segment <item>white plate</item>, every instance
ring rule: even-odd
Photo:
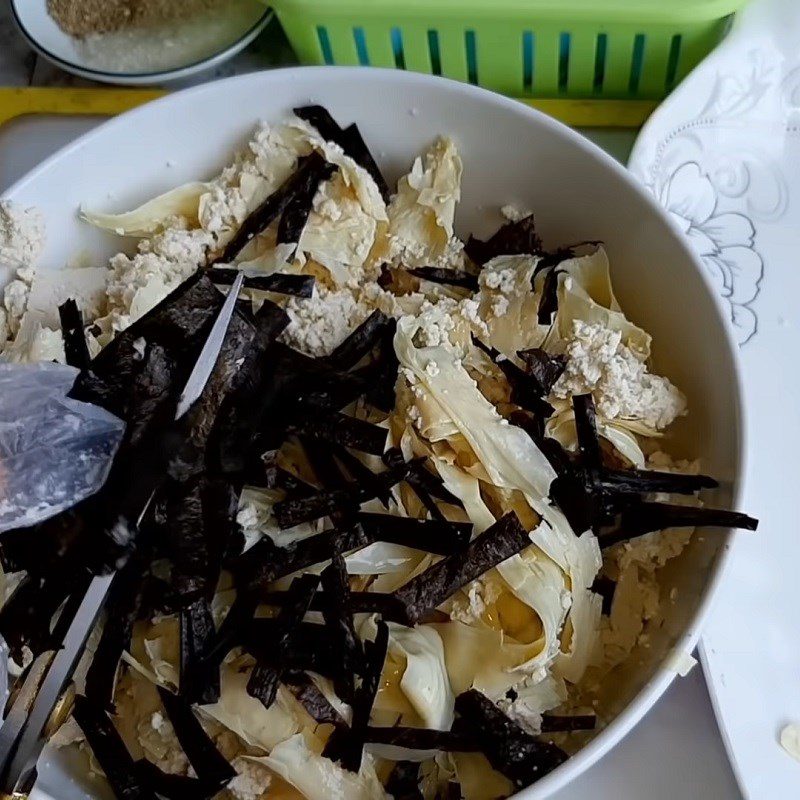
[[[679,425],[686,451],[702,456],[709,471],[725,481],[710,501],[722,505],[736,505],[743,447],[739,384],[734,345],[698,261],[648,193],[613,159],[566,127],[514,101],[468,85],[410,73],[366,69],[306,68],[253,74],[181,92],[112,120],[51,158],[8,191],[11,199],[40,206],[48,222],[48,241],[43,266],[59,269],[76,251],[90,250],[99,259],[119,248],[119,241],[79,223],[75,212],[80,204],[110,210],[130,207],[177,184],[211,175],[230,159],[232,149],[246,141],[256,117],[280,120],[295,105],[316,101],[329,107],[342,122],[357,121],[391,182],[408,169],[411,158],[442,132],[456,137],[465,161],[463,196],[457,215],[458,232],[485,234],[500,222],[495,209],[508,202],[535,209],[547,245],[602,238],[607,244],[620,301],[635,321],[643,322],[654,335],[656,363],[688,393],[692,415]],[[708,532],[681,559],[664,591],[679,587],[678,602],[670,608],[662,639],[640,654],[642,666],[625,682],[619,681],[620,694],[630,701],[621,713],[587,748],[523,795],[531,800],[551,795],[608,750],[640,719],[675,677],[680,655],[692,651],[709,599],[720,579],[728,539],[723,532]],[[72,800],[98,788],[81,776],[67,777],[56,757],[41,770],[41,789],[63,800]]]
[[[702,653],[713,701],[735,772],[747,799],[800,797],[800,766],[778,744],[779,731],[788,721],[800,722],[800,596],[797,573],[800,563],[797,486],[800,481],[800,372],[796,355],[800,347],[800,270],[796,267],[800,243],[800,14],[796,0],[768,0],[754,5],[740,20],[731,37],[688,78],[647,123],[631,156],[630,168],[658,195],[694,243],[716,285],[742,351],[746,398],[748,437],[752,444],[744,506],[762,521],[757,534],[738,537],[730,573],[703,634]]]
[[[272,11],[264,9],[260,0],[239,0],[235,16],[221,12],[215,13],[213,22],[200,25],[191,22],[181,25],[181,32],[172,40],[166,40],[152,54],[158,65],[150,68],[112,68],[99,61],[85,45],[60,29],[47,12],[47,0],[11,0],[11,9],[20,32],[37,52],[63,69],[79,76],[102,82],[130,85],[160,83],[180,79],[211,68],[233,57],[254,40],[274,16]],[[119,51],[132,50],[129,42],[120,39]],[[186,36],[187,30],[193,30],[193,36]],[[115,38],[121,34],[109,34]]]

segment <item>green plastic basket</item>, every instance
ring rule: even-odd
[[[398,68],[451,77],[511,95],[548,97],[661,98],[716,45],[725,33],[731,16],[745,0],[273,0],[272,4],[301,62],[312,64],[367,65]]]

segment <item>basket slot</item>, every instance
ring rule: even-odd
[[[478,82],[483,86],[492,87],[497,91],[512,95],[518,95],[524,93],[523,70],[523,51],[521,46],[513,47],[509,41],[509,33],[505,22],[490,24],[484,23],[476,36],[476,62]]]
[[[703,59],[716,44],[723,35],[728,23],[728,19],[723,19],[718,22],[716,26],[709,28],[704,26],[696,28],[683,28],[681,39],[681,48],[676,71],[676,83],[681,80]]]
[[[365,66],[369,66],[371,62],[369,56],[365,33],[363,27],[355,27],[353,30],[353,36],[357,55],[360,65]]]
[[[559,77],[560,32],[556,29],[548,28],[538,28],[534,31],[535,43],[533,57],[533,77],[532,86],[534,93],[542,95],[552,95],[558,93]]]
[[[593,91],[601,94],[604,88],[606,65],[608,36],[605,32],[597,35],[595,54],[595,58],[593,82]]]
[[[321,61],[327,65],[333,64],[334,60],[327,28],[321,25],[316,27],[317,40],[319,47]]]
[[[681,48],[682,38],[681,34],[675,34],[671,40],[669,57],[667,67],[666,88],[669,92],[676,84],[676,77],[681,55]]]
[[[467,77],[469,82],[476,85],[479,83],[478,62],[478,56],[476,42],[476,34],[474,30],[467,30],[464,35],[464,39],[467,65]]]
[[[647,43],[645,34],[638,33],[634,38],[632,58],[628,90],[632,94],[637,94],[639,91]]]
[[[394,63],[396,68],[405,70],[406,66],[404,45],[402,31],[398,28],[393,28],[390,35],[393,52]]]
[[[374,24],[362,26],[363,34],[368,63],[374,66],[392,68],[396,66],[394,48],[392,44],[392,35],[391,30],[382,25]]]
[[[439,38],[438,31],[431,29],[427,31],[429,55],[431,66],[431,72],[435,75],[440,76],[442,72],[441,53],[439,43]]]
[[[566,89],[570,94],[581,95],[588,95],[593,92],[595,83],[597,39],[593,32],[571,33],[570,40]]]
[[[667,85],[667,74],[672,42],[670,35],[663,34],[647,36],[639,86],[639,94],[645,96],[662,96]]]
[[[339,65],[360,65],[360,61],[353,27],[347,23],[333,22],[321,29],[326,32],[329,43],[333,61],[329,63]],[[320,34],[320,43],[324,53],[325,49],[321,42],[323,38]]]
[[[441,74],[446,77],[462,81],[468,81],[465,42],[463,32],[454,26],[447,26],[436,30],[438,40],[441,68]]]
[[[535,34],[531,31],[524,31],[522,37],[523,67],[523,84],[524,92],[530,94],[533,89],[534,57],[535,47]]]

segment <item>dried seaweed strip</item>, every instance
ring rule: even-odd
[[[390,319],[379,310],[375,310],[358,326],[338,345],[330,355],[324,358],[325,362],[335,369],[341,370],[348,369],[354,366],[378,344],[384,331],[389,324]]]
[[[322,612],[325,623],[330,629],[339,648],[341,668],[340,673],[333,682],[337,694],[347,702],[351,702],[354,696],[354,675],[361,670],[362,650],[355,632],[347,569],[343,558],[340,553],[336,553],[328,566],[321,574],[320,578],[327,602],[322,607]]]
[[[456,698],[455,709],[459,718],[454,726],[454,731],[463,732],[468,736],[473,732],[480,731],[481,748],[493,768],[507,777],[517,789],[522,789],[548,774],[567,759],[567,754],[553,744],[541,741],[530,735],[501,711],[484,695],[473,689],[461,694]]]
[[[546,715],[542,715],[541,732],[545,733],[582,731],[595,730],[597,723],[597,719],[594,714],[584,715]]]
[[[330,724],[337,725],[344,724],[344,720],[309,676],[303,672],[288,672],[283,675],[283,682],[312,718],[319,724]]]
[[[121,800],[155,800],[156,796],[154,792],[146,788],[137,773],[135,765],[120,736],[107,715],[101,708],[94,705],[84,697],[79,695],[75,699],[73,714],[115,794]]]
[[[493,567],[530,545],[530,538],[515,514],[511,512],[503,517],[474,540],[461,552],[443,559],[415,577],[395,592],[395,596],[404,604],[408,620],[412,625],[417,623],[460,588],[480,576]]]
[[[311,153],[293,174],[274,192],[263,201],[244,221],[237,232],[224,249],[222,253],[213,263],[232,263],[248,243],[284,212],[286,208],[293,198],[309,191],[309,186],[317,187],[320,182],[329,178],[335,169],[333,165],[327,163],[323,157],[317,153]]]
[[[509,222],[503,225],[486,241],[482,241],[470,236],[465,246],[465,251],[472,261],[482,266],[495,257],[502,255],[540,255],[543,251],[542,242],[535,230],[534,216],[531,214],[515,222]]]
[[[166,535],[168,548],[173,564],[171,579],[173,591],[184,607],[197,597],[208,593],[208,569],[209,557],[203,515],[203,485],[201,480],[190,485],[177,487],[168,501],[166,509],[167,518]]]
[[[509,422],[523,429],[530,437],[548,460],[555,471],[559,476],[571,473],[573,469],[572,458],[568,451],[555,439],[545,435],[544,419],[540,415],[532,414],[522,411],[513,411],[508,418]]]
[[[216,640],[216,631],[209,601],[204,597],[199,597],[180,611],[180,676],[197,674],[197,665],[202,664],[208,657]],[[219,675],[208,674],[206,681],[200,686],[188,681],[181,680],[181,694],[187,697],[191,695],[192,701],[205,703],[214,702],[219,695]]]
[[[410,274],[427,281],[435,283],[450,285],[466,289],[472,292],[476,292],[479,288],[477,276],[461,270],[444,268],[428,267],[420,267],[409,270]]]
[[[385,786],[387,793],[397,800],[423,800],[423,795],[420,789],[420,779],[419,775],[420,763],[412,761],[398,761],[394,765]]]
[[[550,325],[554,316],[558,309],[558,272],[555,267],[551,267],[545,274],[537,315],[537,322],[541,325]]]
[[[165,800],[209,800],[218,790],[206,785],[199,779],[183,775],[167,773],[146,759],[140,759],[134,763],[134,768],[137,778],[151,791]]]
[[[176,379],[177,364],[162,345],[152,344],[147,347],[142,363],[141,369],[133,380],[130,392],[130,407],[125,435],[125,443],[134,446],[139,445],[147,434],[153,432],[157,425],[164,422],[164,415],[173,409],[167,405],[178,396],[179,385]]]
[[[591,591],[601,596],[602,604],[602,614],[609,616],[612,608],[614,596],[616,590],[617,582],[608,577],[603,575],[598,575],[595,579],[591,587]]]
[[[75,300],[70,298],[58,307],[62,335],[64,346],[66,363],[80,370],[85,370],[89,367],[90,359],[87,342],[85,336],[82,315]]]
[[[56,571],[44,577],[40,576],[26,575],[0,610],[0,634],[8,646],[10,654],[16,662],[21,664],[23,660],[23,648],[28,647],[35,656],[60,643],[53,642],[50,630],[51,622],[58,609],[76,588],[75,576]]]
[[[526,364],[528,374],[535,382],[542,397],[550,393],[554,385],[563,373],[566,367],[566,358],[562,356],[554,356],[539,348],[526,349],[517,352],[518,357]]]
[[[384,450],[388,433],[387,429],[366,421],[337,412],[331,413],[320,413],[312,417],[300,420],[289,426],[288,431],[312,438],[333,442],[365,452],[381,456]]]
[[[331,168],[327,174],[322,173],[318,182],[309,181],[290,199],[283,212],[278,224],[277,239],[277,244],[298,243],[311,211],[314,198],[321,183],[329,178],[335,169],[330,164]],[[298,161],[298,168],[304,164],[307,157],[301,157]]]
[[[368,727],[365,732],[365,741],[369,743],[389,745],[408,749],[423,750],[439,750],[445,752],[476,752],[481,750],[479,743],[480,737],[468,736],[460,732],[399,726],[389,727]]]
[[[355,592],[350,591],[349,596],[349,603],[353,613],[376,613],[389,620],[402,620],[404,616],[404,607],[393,594],[367,591]],[[260,600],[266,604],[281,605],[286,601],[288,593],[283,591],[270,591],[260,594]],[[318,591],[313,599],[310,609],[316,611],[323,611],[329,602],[328,596],[325,591]]]
[[[290,543],[284,547],[279,547],[266,535],[248,550],[233,561],[230,566],[239,580],[241,585],[251,591],[263,590],[274,580],[330,559],[338,552],[346,552],[365,546],[370,542],[361,529],[357,528],[342,530],[332,529],[310,537]]]
[[[359,459],[344,447],[337,444],[331,447],[332,452],[335,457],[345,468],[349,474],[351,481],[366,487],[370,493],[381,501],[384,507],[388,509],[392,502],[390,487],[386,487],[381,481],[378,476]]]
[[[230,322],[213,370],[200,396],[185,416],[186,438],[179,450],[169,461],[169,474],[174,480],[185,481],[203,471],[206,466],[206,451],[218,416],[227,396],[233,393],[237,385],[237,376],[249,353],[256,347],[256,329],[242,314],[235,312]]]
[[[590,394],[574,395],[572,399],[579,450],[582,457],[583,466],[590,468],[602,466],[602,457],[597,433],[595,408],[592,395]]]
[[[375,489],[350,482],[346,488],[319,492],[302,498],[288,498],[273,505],[273,514],[281,529],[293,527],[302,522],[310,521],[342,511],[355,511],[361,503],[373,498],[375,494],[370,493]],[[424,458],[420,458],[393,466],[375,476],[380,486],[386,488],[393,486],[406,478],[411,471],[418,468]]]
[[[277,651],[276,657],[280,661],[290,647],[295,632],[308,610],[320,580],[316,575],[307,574],[293,580],[289,590],[290,600],[282,606],[276,621],[278,632],[274,639],[273,644]],[[257,664],[250,674],[246,687],[248,694],[260,700],[267,709],[271,706],[276,697],[281,671],[269,665]]]
[[[134,625],[138,618],[142,605],[145,589],[144,569],[146,564],[143,559],[132,558],[114,578],[106,607],[106,623],[86,675],[84,694],[95,704],[113,713],[114,707],[114,693],[119,664],[123,651],[129,647]]]
[[[255,275],[245,273],[243,288],[307,298],[312,296],[315,282],[314,276],[282,273],[277,272],[266,275]],[[233,268],[215,267],[209,270],[208,274],[216,284],[231,285],[240,274],[240,270]]]
[[[633,469],[627,470],[615,470],[603,468],[594,475],[594,483],[603,490],[614,493],[633,493],[637,494],[654,493],[692,494],[701,490],[717,488],[719,483],[709,476]]]
[[[717,527],[741,529],[755,531],[758,526],[758,521],[742,513],[703,507],[676,505],[654,502],[638,502],[622,510],[620,517],[620,521],[613,529],[601,532],[600,541],[601,548],[606,548],[650,532],[676,528]]]
[[[329,442],[317,440],[307,436],[301,436],[299,438],[312,471],[317,482],[326,489],[339,490],[347,489],[351,484],[335,459]]]
[[[384,621],[378,621],[375,641],[364,641],[364,668],[362,674],[362,681],[356,692],[352,706],[353,716],[351,728],[337,728],[328,741],[322,755],[338,762],[346,769],[357,773],[360,769],[366,732],[368,728],[370,715],[378,689],[388,647],[388,627]]]
[[[375,182],[385,203],[389,203],[391,199],[391,191],[379,167],[355,123],[354,123],[343,130],[342,143],[344,151],[369,173]]]
[[[488,355],[505,376],[511,388],[511,401],[522,408],[540,416],[547,417],[551,416],[554,410],[543,398],[543,393],[539,382],[533,377],[492,347],[489,346],[473,335],[472,340],[474,344]]]
[[[235,777],[236,772],[219,751],[195,715],[191,707],[187,702],[161,687],[157,687],[163,705],[180,744],[199,780],[205,785],[219,790]]]
[[[338,674],[340,667],[338,649],[329,631],[325,626],[312,623],[302,623],[295,628],[295,634],[290,647],[280,654],[275,645],[275,638],[280,632],[275,619],[267,619],[257,618],[250,623],[242,633],[241,646],[256,659],[259,664],[276,667],[289,672],[310,671],[333,679]]]
[[[356,519],[371,540],[388,542],[446,556],[462,552],[468,544],[473,530],[473,523],[417,519],[377,513],[359,513]]]
[[[462,501],[446,488],[441,477],[430,472],[425,466],[426,459],[419,459],[409,463],[409,472],[405,479],[415,490],[419,488],[444,502],[462,508]],[[388,467],[395,468],[406,463],[400,449],[393,446],[382,455],[382,459]]]
[[[367,374],[371,382],[371,386],[365,398],[376,408],[389,414],[395,406],[396,400],[395,391],[399,366],[399,361],[396,354],[393,343],[396,330],[396,320],[390,320],[383,332],[376,361],[368,370]]]
[[[310,105],[303,107],[298,107],[293,110],[297,116],[316,128],[322,138],[340,146],[344,152],[371,175],[377,186],[383,198],[384,202],[388,204],[391,198],[391,192],[385,179],[355,124],[352,124],[343,130],[325,108],[318,105]]]

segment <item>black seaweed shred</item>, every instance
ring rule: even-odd
[[[545,422],[541,415],[531,414],[524,411],[513,411],[508,418],[509,422],[523,429],[536,444],[548,460],[555,471],[559,476],[567,474],[572,470],[572,457],[556,439],[545,436]]]
[[[482,241],[470,236],[464,248],[466,253],[472,261],[482,266],[493,258],[502,255],[538,255],[543,252],[542,241],[536,232],[534,216],[531,214],[515,222],[509,222],[503,225],[486,241]]]
[[[306,497],[288,498],[273,505],[273,514],[281,529],[293,527],[298,524],[334,514],[338,511],[351,512],[357,510],[359,505],[375,496],[373,492],[377,485],[388,488],[405,479],[418,462],[414,460],[388,469],[375,475],[379,483],[371,486],[362,486],[356,483],[348,483],[346,488],[327,491],[320,491]]]
[[[410,274],[422,279],[435,283],[450,285],[466,289],[473,292],[478,291],[478,280],[477,276],[460,270],[443,268],[429,267],[420,267],[408,270]]]
[[[521,350],[516,354],[526,363],[527,373],[535,383],[541,396],[548,395],[556,382],[563,373],[566,367],[566,358],[562,356],[553,356],[538,347],[525,350]]]
[[[424,460],[416,460],[409,462],[410,466],[405,480],[415,489],[421,488],[434,497],[438,498],[448,504],[458,507],[463,507],[461,500],[446,488],[442,479],[427,469],[424,464]],[[388,467],[395,468],[405,463],[401,450],[396,447],[388,449],[381,458]]]
[[[349,729],[340,727],[336,729],[326,744],[323,755],[341,763],[344,768],[357,773],[360,769],[367,728],[371,712],[379,686],[388,647],[389,631],[385,622],[378,620],[376,638],[372,641],[364,641],[364,665],[361,684],[356,691],[352,705],[353,711],[352,725]]]
[[[201,783],[216,790],[223,788],[237,773],[219,751],[195,715],[190,705],[184,700],[161,687],[158,687],[160,698],[180,744],[188,760]]]
[[[390,745],[407,749],[422,750],[439,750],[445,752],[476,752],[481,750],[479,743],[480,737],[468,736],[460,732],[399,726],[392,727],[377,727],[371,726],[366,729],[365,739],[367,743]]]
[[[289,201],[279,220],[276,242],[279,244],[298,243],[311,211],[313,200],[319,187],[321,180],[317,183],[309,182],[300,189]],[[307,157],[300,157],[298,161],[298,168],[301,168]]]
[[[384,202],[388,204],[391,198],[391,193],[387,183],[362,137],[358,128],[354,123],[343,130],[325,108],[318,105],[310,105],[293,109],[295,115],[312,125],[326,141],[332,142],[340,146],[344,152],[371,175],[377,186],[383,198]]]
[[[381,455],[384,451],[388,430],[366,421],[337,412],[327,413],[320,412],[290,425],[287,432],[301,434],[308,437],[333,442],[372,454]]]
[[[601,548],[606,548],[627,540],[655,531],[660,531],[673,528],[719,527],[756,531],[759,522],[753,518],[741,513],[704,507],[673,505],[665,503],[639,501],[622,510],[618,524],[609,530],[602,530],[599,537]]]
[[[64,346],[66,363],[80,370],[88,369],[90,362],[88,347],[84,331],[83,318],[75,300],[71,298],[58,307]]]
[[[619,493],[663,493],[692,494],[701,490],[717,488],[719,483],[709,476],[633,469],[625,470],[616,470],[608,468],[602,468],[595,477],[595,484],[604,490]]]
[[[386,619],[398,621],[403,619],[404,607],[393,594],[367,591],[350,591],[349,596],[349,603],[352,613],[371,613],[379,614]],[[260,594],[260,600],[267,604],[282,605],[287,599],[287,592],[281,591],[268,591]],[[329,602],[328,597],[325,591],[319,591],[315,595],[310,608],[315,611],[322,611]]]
[[[291,645],[294,632],[308,610],[320,580],[316,575],[307,574],[293,580],[289,590],[290,600],[282,606],[276,621],[278,632],[274,638],[274,645],[277,651],[275,658],[280,662]],[[266,664],[257,664],[250,674],[246,688],[249,695],[258,699],[268,709],[275,700],[282,671]]]
[[[574,395],[572,399],[579,450],[585,467],[594,468],[599,467],[602,461],[596,425],[596,413],[593,398],[591,394]]]
[[[206,597],[197,598],[189,605],[181,609],[179,618],[180,626],[180,675],[188,675],[208,657],[216,638],[216,631],[209,601]],[[208,675],[208,679],[201,687],[193,686],[191,682],[181,682],[181,693],[191,697],[192,701],[206,703],[215,702],[220,690],[218,675]]]
[[[333,684],[337,694],[348,703],[353,701],[355,687],[354,680],[355,674],[361,672],[363,655],[360,642],[356,634],[353,619],[353,611],[346,565],[341,553],[336,553],[329,564],[322,572],[320,578],[326,601],[322,608],[322,612],[325,623],[330,629],[337,644],[341,659],[341,669]]]
[[[463,551],[468,544],[473,530],[473,524],[466,522],[456,522],[433,520],[423,520],[378,513],[359,513],[356,517],[357,522],[361,525],[370,540],[388,542],[447,556]]]
[[[542,716],[541,731],[543,733],[582,731],[594,730],[597,724],[597,720],[596,716],[592,714],[584,715],[552,715],[546,714]]]
[[[307,538],[293,542],[283,547],[276,546],[272,539],[266,535],[229,565],[243,586],[252,591],[263,589],[270,583],[278,578],[306,568],[312,565],[330,560],[336,552],[343,553],[365,546],[369,543],[368,538],[359,527],[342,530],[331,529]]]
[[[423,795],[420,789],[419,763],[411,761],[397,761],[393,767],[385,786],[387,793],[397,800],[423,800]]]
[[[511,401],[522,408],[544,417],[549,417],[555,410],[543,398],[543,392],[538,380],[504,356],[500,352],[484,343],[473,335],[472,340],[475,345],[489,356],[493,362],[504,374],[511,388]]]
[[[540,325],[551,325],[553,316],[558,310],[558,271],[556,267],[550,267],[545,274],[537,315],[537,320]]]
[[[341,667],[338,647],[329,629],[323,625],[305,622],[295,626],[291,646],[280,652],[276,645],[276,639],[282,632],[275,619],[255,618],[241,630],[239,645],[252,655],[260,665],[269,666],[288,672],[309,671],[334,679],[339,673]]]
[[[369,492],[382,502],[384,508],[388,509],[392,503],[391,489],[385,485],[376,474],[359,459],[343,446],[334,443],[331,448],[335,457],[342,465],[349,474],[351,481],[368,487]]]
[[[315,721],[320,724],[326,724],[341,725],[345,723],[343,719],[312,680],[304,673],[289,673],[284,675],[284,682],[295,697]]]
[[[245,273],[244,288],[295,296],[303,298],[312,297],[316,278],[310,275],[301,275],[282,273],[272,273],[268,275],[249,275]],[[234,268],[214,267],[207,273],[216,284],[231,285],[239,274],[240,270]]]
[[[599,595],[602,601],[602,614],[609,616],[611,613],[617,582],[608,577],[603,575],[598,575],[595,579],[591,587],[591,591]]]
[[[408,623],[415,624],[422,620],[428,612],[434,609],[464,585],[477,578],[493,567],[530,545],[530,538],[515,513],[510,512],[476,538],[460,553],[446,557],[415,577],[395,592],[395,596],[404,604]]]
[[[458,718],[452,730],[463,733],[468,736],[479,730],[481,749],[494,769],[504,775],[519,789],[530,785],[546,775],[567,759],[567,754],[554,744],[542,741],[528,734],[498,708],[484,695],[473,689],[461,694],[456,698],[455,707]]]
[[[330,355],[324,358],[324,362],[338,370],[348,369],[354,366],[376,346],[380,341],[381,336],[390,323],[389,318],[380,311],[376,310],[371,313],[369,317],[351,332],[342,343],[338,345]]]
[[[116,796],[122,800],[156,800],[154,792],[146,788],[138,776],[134,762],[117,731],[104,710],[94,705],[83,696],[77,695],[72,714],[83,732],[93,752]]]
[[[326,162],[324,158],[317,153],[312,153],[299,165],[297,170],[274,192],[261,203],[244,221],[234,236],[224,249],[222,253],[213,263],[231,263],[251,240],[269,226],[278,216],[282,214],[293,199],[300,194],[304,196],[312,185],[315,192],[318,184],[330,177],[337,167]]]

